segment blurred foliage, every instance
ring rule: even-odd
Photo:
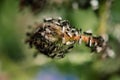
[[[62,76],[68,75],[66,74],[74,75],[78,78],[72,80],[120,80],[120,50],[119,52],[120,44],[120,15],[119,17],[120,12],[119,7],[120,9],[120,1],[118,0],[114,0],[112,4],[108,7],[110,8],[105,7],[105,2],[108,1],[108,2],[112,0],[103,0],[104,1],[99,5],[99,9],[95,10],[93,10],[90,4],[90,0],[46,0],[48,5],[42,6],[43,10],[42,10],[38,8],[38,12],[33,12],[34,10],[31,11],[29,7],[26,6],[25,9],[21,10],[19,5],[21,0],[0,0],[0,80],[40,80],[36,78],[39,73],[41,72],[40,76],[42,74],[42,70],[47,67],[49,70],[49,66],[54,68],[56,68],[51,70],[57,70],[60,72],[58,75],[62,74]],[[113,59],[110,58],[106,59],[102,59],[98,58],[97,54],[91,56],[91,54],[88,48],[87,48],[83,45],[78,45],[76,44],[74,49],[68,54],[67,54],[65,58],[58,60],[60,59],[51,59],[43,55],[39,55],[37,58],[33,58],[33,53],[36,51],[33,49],[29,49],[29,48],[24,42],[25,38],[26,38],[25,34],[29,25],[33,25],[36,22],[41,22],[43,18],[48,17],[57,17],[60,16],[64,18],[69,20],[73,26],[77,28],[81,28],[85,31],[90,29],[92,30],[94,34],[101,34],[103,33],[103,29],[105,29],[104,34],[107,34],[109,38],[109,45],[112,47],[116,54],[116,57]],[[101,24],[104,24],[101,29]],[[107,10],[102,10],[105,8],[107,8]],[[65,80],[71,80],[66,78]],[[76,5],[72,4],[75,2]],[[102,0],[98,0],[98,1],[102,1]],[[100,17],[103,16],[105,17]],[[107,17],[106,19],[104,18]]]

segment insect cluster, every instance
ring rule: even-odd
[[[86,46],[90,48],[92,52],[99,52],[101,51],[103,46],[104,40],[101,36],[96,37],[91,35],[93,34],[90,32],[83,32],[82,34],[82,30],[77,29],[70,25],[71,24],[67,21],[69,20],[64,20],[60,17],[58,18],[48,18],[44,19],[42,23],[37,24],[36,28],[32,31],[27,33],[27,37],[28,37],[26,41],[30,46],[30,47],[34,47],[41,53],[48,56],[49,57],[53,58],[56,57],[63,58],[68,51],[73,48],[75,43],[77,43],[81,44],[83,41],[86,45]]]

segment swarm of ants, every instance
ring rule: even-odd
[[[49,57],[53,58],[57,57],[59,58],[63,58],[65,55],[67,53],[73,48],[75,43],[82,44],[80,43],[85,43],[87,47],[88,47],[92,50],[90,51],[93,52],[99,53],[104,51],[106,46],[106,43],[102,36],[94,36],[93,37],[92,32],[88,31],[84,32],[83,33],[81,29],[77,29],[72,26],[71,25],[68,20],[64,20],[60,17],[56,18],[47,18],[43,19],[43,22],[36,25],[36,28],[31,31],[32,32],[27,32],[27,36],[26,43],[28,43],[31,48],[34,47],[35,47],[38,52],[43,54]],[[37,56],[37,54],[34,54],[34,56]]]

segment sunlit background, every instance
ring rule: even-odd
[[[0,80],[120,80],[120,1],[118,0],[0,0]],[[41,54],[34,58],[33,55],[35,53],[35,49],[30,49],[28,45],[26,43],[25,45],[26,33],[29,29],[28,30],[28,26],[34,25],[36,22],[38,23],[42,21],[42,19],[47,17],[61,17],[65,19],[69,20],[72,25],[79,29],[82,28],[83,31],[90,30],[92,30],[93,34],[105,36],[108,41],[109,46],[111,47],[111,51],[115,53],[114,57],[108,58],[104,58],[104,59],[99,56],[99,54],[92,54],[88,48],[83,44],[81,45],[75,44],[75,45],[74,49],[67,54],[66,54],[65,58],[59,59],[53,59],[49,58],[44,55]]]

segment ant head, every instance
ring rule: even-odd
[[[98,39],[98,46],[101,47],[103,46],[104,40],[102,36],[99,36]]]

